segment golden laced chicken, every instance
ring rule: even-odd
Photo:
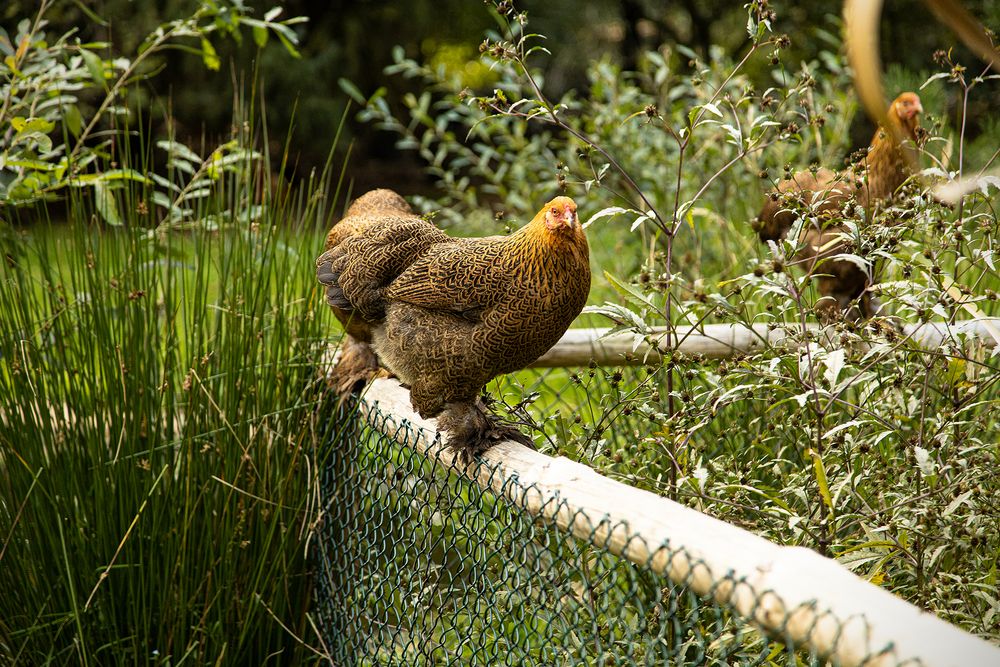
[[[923,111],[919,97],[914,92],[904,92],[892,102],[886,120],[895,127],[877,129],[866,154],[846,171],[839,174],[822,168],[814,172],[798,172],[790,179],[783,180],[770,194],[755,224],[761,241],[776,241],[784,237],[802,215],[816,216],[803,226],[799,239],[800,248],[792,260],[807,271],[817,275],[817,289],[821,296],[816,308],[823,319],[830,320],[840,315],[854,320],[875,316],[881,307],[877,299],[868,289],[872,282],[870,272],[851,261],[834,257],[847,251],[844,235],[847,227],[837,222],[845,217],[845,209],[856,202],[871,220],[878,204],[891,197],[910,175],[910,164],[915,163],[915,152],[908,156],[903,151],[915,151],[919,114]]]
[[[492,414],[479,397],[484,386],[494,377],[521,369],[537,359],[556,343],[585,305],[590,285],[589,250],[572,198],[555,197],[523,228],[508,236],[467,239],[452,239],[426,222],[375,211],[386,219],[338,236],[317,261],[317,277],[325,287],[327,300],[342,321],[361,323],[380,362],[410,388],[412,406],[424,418],[438,417],[438,426],[448,434],[448,444],[466,464],[500,440],[512,439],[530,446],[531,440]]]

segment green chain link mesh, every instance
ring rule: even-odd
[[[517,477],[505,480],[503,498],[471,481],[452,466],[399,443],[408,439],[410,427],[374,408],[366,416],[346,408],[327,411],[336,424],[322,458],[323,528],[315,552],[318,567],[317,610],[326,647],[337,667],[365,665],[826,665],[827,660],[796,644],[784,632],[768,637],[708,595],[698,596],[688,586],[568,534],[506,499],[524,496]],[[564,372],[527,371],[510,380],[519,392],[540,392],[545,407],[581,405],[586,387]],[[716,587],[735,583],[725,572],[716,580]],[[660,552],[677,553],[668,545],[661,545]]]

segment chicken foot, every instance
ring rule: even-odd
[[[447,446],[455,452],[462,464],[469,465],[474,459],[499,442],[510,440],[535,449],[533,441],[514,426],[503,422],[498,416],[490,412],[478,397],[471,403],[461,402],[447,403],[438,419],[439,429],[448,433]]]
[[[380,370],[377,356],[369,343],[358,341],[349,336],[345,336],[342,342],[338,361],[331,373],[330,382],[340,396],[342,401],[351,394],[359,392],[374,378],[378,375]]]

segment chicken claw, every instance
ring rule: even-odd
[[[438,419],[439,428],[448,434],[446,446],[456,453],[461,464],[468,467],[476,458],[496,444],[510,440],[534,449],[535,445],[531,438],[525,435],[513,425],[506,423],[488,410],[481,400],[477,400],[473,403],[448,403]]]

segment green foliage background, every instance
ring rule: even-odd
[[[268,127],[277,148],[291,131],[290,162],[302,174],[323,165],[348,99],[336,85],[340,77],[353,81],[365,96],[386,85],[394,106],[405,92],[418,92],[405,80],[384,78],[383,68],[393,63],[392,48],[400,44],[408,57],[466,74],[468,86],[483,82],[483,72],[473,64],[484,32],[496,26],[487,12],[467,0],[395,0],[388,2],[337,0],[323,4],[294,0],[282,3],[286,16],[309,16],[309,24],[298,26],[300,58],[293,58],[279,48],[258,52],[252,39],[216,44],[221,67],[208,71],[199,60],[174,51],[154,58],[157,75],[145,87],[132,91],[134,108],[142,108],[159,132],[171,127],[179,140],[197,147],[204,136],[209,144],[228,136],[233,102],[252,71],[258,71],[268,104]],[[586,88],[588,63],[603,58],[626,69],[635,69],[646,51],[686,44],[703,60],[712,52],[732,58],[747,44],[743,4],[719,0],[665,4],[651,0],[599,0],[583,3],[566,0],[529,0],[519,5],[530,15],[534,30],[547,36],[552,56],[543,65],[549,95]],[[74,2],[59,0],[48,14],[55,34],[73,28],[83,41],[111,41],[119,53],[130,53],[159,24],[191,13],[199,4],[194,0],[81,0]],[[934,24],[930,11],[907,0],[885,1],[882,47],[884,61],[921,82],[934,67],[931,53],[954,46],[956,40],[944,27]],[[362,191],[388,183],[410,193],[430,194],[430,183],[422,177],[419,163],[393,149],[393,138],[352,120],[338,149],[338,160],[351,148],[353,177]],[[776,31],[793,37],[787,63],[813,60],[830,47],[827,34],[838,35],[837,6],[820,3],[777,3]],[[994,90],[982,90],[971,99],[969,138],[978,136],[1000,99]],[[34,15],[35,0],[11,0],[0,7],[0,26],[13,34],[19,21]],[[1000,6],[991,0],[967,0],[964,5],[987,26],[1000,27]],[[851,125],[850,146],[863,147],[871,133],[871,124],[859,116]],[[240,2],[259,18],[276,3],[268,0],[247,0]],[[953,119],[957,111],[956,99],[947,97],[936,113]],[[749,63],[748,70],[759,86],[768,69],[764,63]],[[972,58],[962,46],[955,47],[960,61],[971,64]],[[680,72],[689,72],[685,60],[677,61]]]

